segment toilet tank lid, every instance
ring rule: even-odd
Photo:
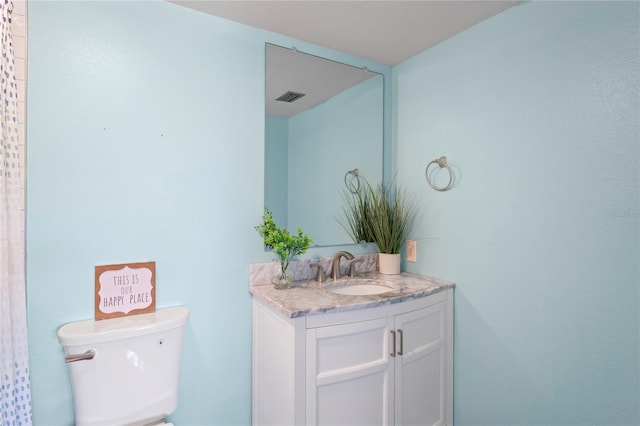
[[[64,346],[71,346],[91,344],[123,339],[181,327],[186,324],[189,314],[188,310],[183,306],[159,309],[152,313],[128,316],[97,321],[93,320],[85,320],[66,324],[60,327],[57,333],[59,342]]]

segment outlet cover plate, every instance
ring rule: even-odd
[[[407,240],[406,243],[406,260],[410,262],[416,262],[417,260],[417,245],[415,240]]]

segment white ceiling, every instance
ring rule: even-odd
[[[454,35],[516,4],[520,0],[500,0],[496,1],[474,0],[380,0],[292,0],[284,1],[262,0],[168,0],[173,3],[205,13],[273,32],[391,66],[396,65]],[[266,50],[266,82],[265,105],[267,115],[289,117],[325,101],[338,93],[370,77],[360,69],[309,55],[297,53],[288,49],[272,46]],[[275,99],[287,91],[306,93],[304,97],[292,103],[279,102]]]
[[[484,20],[516,4],[519,0],[500,0],[496,1],[474,0],[467,1],[449,0],[432,1],[418,0],[405,1],[401,0],[365,1],[339,0],[295,0],[283,1],[261,0],[254,1],[236,0],[172,0],[172,2],[195,10],[291,37],[391,66],[395,65]]]

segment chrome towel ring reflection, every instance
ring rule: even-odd
[[[444,191],[449,190],[453,182],[453,174],[447,162],[446,155],[439,158],[431,161],[427,166],[425,172],[426,179],[429,185],[435,190],[440,191]],[[430,179],[429,173],[429,169],[432,164],[437,164],[440,168],[444,168],[448,171],[449,175],[449,180],[446,186],[442,187],[438,187],[433,184]]]
[[[345,172],[344,181],[345,185],[348,191],[354,194],[358,193],[360,188],[360,179],[359,172],[358,168]]]

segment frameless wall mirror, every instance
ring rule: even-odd
[[[265,185],[264,192],[265,206],[271,210],[277,224],[295,232],[299,227],[312,238],[316,247],[354,243],[335,218],[342,213],[346,173],[355,169],[373,185],[382,181],[383,159],[383,112],[384,78],[378,73],[267,43],[266,53]]]

